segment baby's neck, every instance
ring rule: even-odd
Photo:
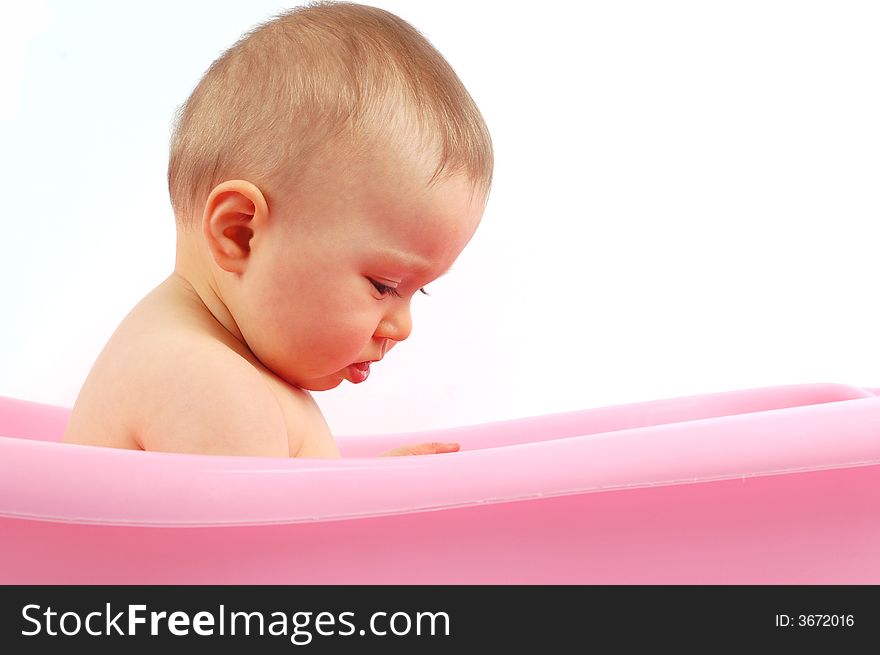
[[[210,272],[210,266],[203,264],[203,259],[193,246],[188,244],[188,240],[178,235],[178,244],[174,271],[167,281],[196,304],[201,305],[207,313],[245,347],[248,347],[234,318],[223,300],[220,292]]]

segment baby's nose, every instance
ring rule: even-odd
[[[394,341],[402,341],[409,337],[412,330],[412,323],[409,303],[402,302],[390,309],[383,318],[376,330],[376,336],[380,338],[385,338]]]

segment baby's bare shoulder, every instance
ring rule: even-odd
[[[284,414],[276,396],[268,386],[262,373],[250,362],[225,344],[204,335],[185,333],[168,338],[152,356],[139,385],[146,396],[144,406],[149,409],[140,416],[141,446],[146,450],[234,455],[289,456],[287,431]]]
[[[191,302],[180,296],[167,281],[140,302],[118,327],[93,366],[77,398],[64,437],[65,442],[171,452],[289,457],[298,453],[309,424],[309,406],[289,387],[272,376],[241,343]]]

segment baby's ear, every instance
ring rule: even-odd
[[[250,252],[250,244],[255,232],[263,226],[268,216],[268,207],[262,192],[252,183],[242,180],[230,180],[217,185],[211,192],[206,202],[202,223],[202,231],[209,250],[216,264],[225,271],[241,274],[245,269]]]

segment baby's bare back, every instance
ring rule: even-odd
[[[240,455],[332,457],[340,456],[322,414],[308,392],[285,382],[262,365],[247,348],[216,321],[195,293],[174,275],[148,294],[120,324],[94,365],[75,403],[63,440],[68,443],[171,452]]]

